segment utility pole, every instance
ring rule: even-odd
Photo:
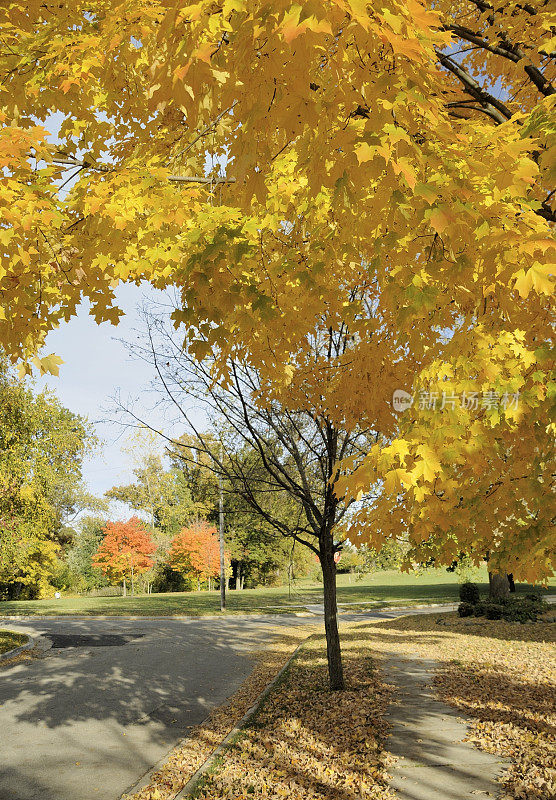
[[[221,611],[224,611],[226,607],[226,572],[225,561],[224,538],[224,512],[223,489],[223,485],[222,472],[219,475],[219,535],[220,557],[220,607]]]

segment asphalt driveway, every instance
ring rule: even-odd
[[[240,686],[253,667],[247,652],[261,648],[276,631],[277,620],[268,617],[249,619],[172,619],[38,620],[3,623],[4,627],[40,636],[47,647],[43,658],[0,668],[0,800],[116,800],[196,724]]]

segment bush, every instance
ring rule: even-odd
[[[524,599],[533,603],[543,604],[544,605],[548,605],[542,596],[536,593],[529,593],[524,596]]]
[[[502,619],[504,611],[504,606],[498,603],[484,603],[484,615],[487,619],[492,620],[498,620]]]
[[[507,598],[503,605],[503,619],[507,621],[522,622],[522,623],[531,622],[536,622],[539,616],[545,612],[549,607],[541,596],[529,594],[522,598]]]
[[[479,591],[477,585],[471,582],[466,582],[460,586],[459,595],[462,603],[466,603],[474,605],[478,603],[480,598]]]
[[[538,595],[527,595],[523,597],[511,597],[498,602],[479,602],[474,604],[467,602],[462,602],[458,609],[459,617],[472,616],[479,617],[485,616],[488,620],[500,620],[518,622],[536,622],[539,616],[549,609],[548,603]]]
[[[462,602],[458,608],[458,613],[460,617],[471,617],[474,613],[475,607],[473,604],[466,602]]]
[[[175,571],[167,564],[157,564],[155,575],[152,584],[152,591],[155,593],[163,592],[161,593],[182,592],[194,588],[194,584],[191,579]]]

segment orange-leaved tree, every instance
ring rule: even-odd
[[[193,573],[197,577],[198,588],[201,581],[208,581],[210,590],[211,579],[218,577],[220,570],[220,564],[219,543],[216,528],[203,521],[192,523],[189,527],[181,530],[173,539],[169,553],[169,563],[174,570],[184,575]]]
[[[133,595],[136,577],[152,568],[154,561],[152,556],[157,548],[139,517],[134,516],[126,522],[111,522],[106,525],[104,538],[98,548],[94,556],[93,566],[100,568],[110,581],[114,583],[123,583],[125,597],[127,581],[130,581]]]

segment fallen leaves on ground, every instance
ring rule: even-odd
[[[0,654],[1,654],[17,647],[27,642],[28,638],[26,635],[6,630],[0,630]]]
[[[269,630],[268,647],[260,652],[253,652],[254,666],[253,671],[237,692],[222,705],[212,711],[203,723],[190,730],[185,740],[172,750],[162,767],[154,772],[146,786],[135,793],[125,796],[125,800],[169,800],[173,798],[244,715],[288,659],[296,648],[313,630],[312,626],[304,626]]]
[[[256,718],[255,722],[227,752],[220,768],[205,781],[196,796],[200,800],[254,800],[286,798],[290,800],[359,800],[363,797],[373,800],[390,800],[394,797],[386,785],[385,756],[382,747],[385,730],[383,718],[391,688],[382,682],[372,660],[368,638],[348,634],[354,627],[346,625],[343,648],[346,691],[334,692],[329,691],[324,637],[317,636],[307,643],[293,663],[286,677],[272,693]]]
[[[434,685],[438,698],[459,709],[471,722],[468,740],[481,749],[512,760],[502,777],[506,800],[552,800],[556,795],[556,719],[555,696],[556,664],[556,625],[549,623],[523,624],[477,619],[460,619],[456,614],[428,614],[377,624],[362,623],[359,627],[360,635],[369,635],[372,649],[382,653],[434,659],[438,662]]]
[[[218,768],[201,784],[195,796],[200,800],[394,800],[395,795],[388,786],[387,719],[385,715],[393,686],[388,684],[388,656],[424,657],[438,662],[434,683],[439,698],[460,710],[471,722],[469,740],[482,749],[512,760],[503,776],[506,800],[548,800],[556,796],[554,762],[554,693],[556,624],[519,624],[478,619],[461,619],[454,614],[426,614],[379,623],[366,621],[341,627],[347,689],[343,692],[329,692],[324,637],[315,635],[300,652],[282,682],[273,691],[254,722],[227,751]],[[153,776],[150,784],[127,800],[170,800],[236,724],[309,630],[304,627],[290,630],[260,655],[252,676],[225,706],[215,710],[169,758],[166,764]]]

